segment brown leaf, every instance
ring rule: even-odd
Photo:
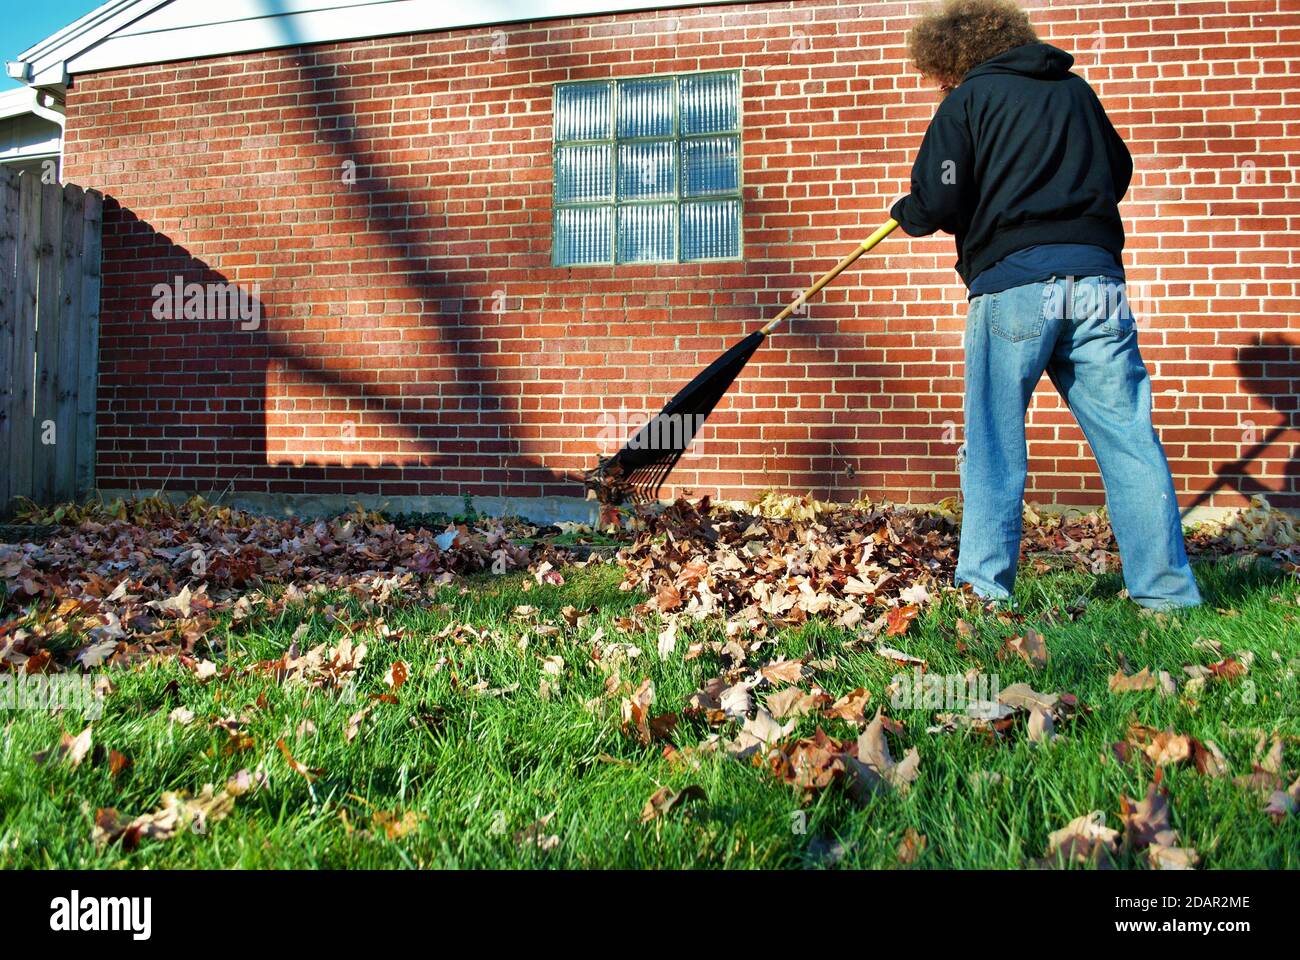
[[[1171,831],[1168,802],[1165,796],[1153,781],[1149,787],[1146,797],[1140,803],[1123,796],[1121,803],[1121,815],[1128,841],[1135,849],[1141,849],[1153,843],[1159,842],[1157,838]]]
[[[1229,770],[1226,759],[1216,744],[1212,741],[1202,741],[1193,740],[1193,761],[1196,768],[1202,775],[1215,777],[1228,775]]]
[[[311,782],[324,772],[322,769],[309,768],[294,758],[283,738],[277,740],[277,746],[290,768]]]
[[[1233,681],[1248,674],[1248,667],[1241,661],[1231,657],[1208,665],[1207,669],[1216,679],[1227,681]]]
[[[534,847],[544,852],[548,852],[559,846],[560,842],[559,836],[547,833],[545,829],[554,816],[553,812],[540,818],[514,835],[515,843],[521,847]]]
[[[1154,736],[1143,750],[1156,766],[1162,766],[1181,763],[1190,759],[1193,753],[1193,742],[1190,737],[1167,731],[1161,731]]]
[[[1149,787],[1145,798],[1138,803],[1124,796],[1121,801],[1121,815],[1125,828],[1126,844],[1134,850],[1147,850],[1149,863],[1154,869],[1193,869],[1199,860],[1196,850],[1178,846],[1178,835],[1171,827],[1169,805],[1165,794],[1154,781]]]
[[[920,667],[923,672],[927,665],[925,660],[908,654],[902,651],[889,647],[877,647],[874,652],[879,656],[892,661],[900,666],[909,667]]]
[[[1019,657],[1035,669],[1043,669],[1050,663],[1050,655],[1046,643],[1036,631],[1028,629],[1023,636],[1017,636],[1010,639],[1006,642],[1006,648]]]
[[[129,820],[113,808],[102,808],[96,811],[92,838],[97,845],[103,846],[120,840],[125,851],[134,850],[143,839],[167,840],[185,828],[198,833],[206,832],[208,824],[224,819],[234,808],[236,797],[224,789],[217,793],[212,784],[207,784],[197,797],[192,798],[184,791],[163,793],[159,810]]]
[[[1285,791],[1279,790],[1272,792],[1265,807],[1265,813],[1271,817],[1275,823],[1279,823],[1284,819],[1295,814],[1300,807],[1300,778],[1297,778]]]
[[[109,752],[109,763],[110,777],[115,778],[132,766],[132,761],[126,755],[114,749]]]
[[[1029,684],[1017,683],[1000,690],[998,696],[998,702],[1014,709],[1022,709],[1027,711],[1036,708],[1051,712],[1055,709],[1060,699],[1059,695],[1041,693],[1034,690]]]
[[[1160,684],[1159,679],[1151,674],[1148,668],[1143,667],[1138,673],[1131,675],[1125,675],[1122,669],[1117,671],[1109,680],[1109,689],[1114,693],[1119,693],[1150,690],[1158,688]]]
[[[823,694],[808,693],[797,687],[791,686],[769,695],[766,699],[766,705],[772,716],[778,720],[790,717],[801,717],[814,711],[829,699]]]
[[[1156,844],[1147,848],[1148,861],[1152,869],[1163,870],[1188,870],[1193,869],[1199,864],[1199,857],[1195,849],[1172,846],[1164,846]]]
[[[841,719],[856,724],[862,724],[866,723],[865,711],[871,698],[871,694],[867,689],[860,687],[845,695],[826,708],[823,715],[829,718]]]
[[[858,738],[856,746],[856,763],[849,766],[855,775],[857,784],[865,793],[874,792],[886,783],[905,794],[919,775],[919,753],[914,746],[900,763],[893,760],[885,737],[885,725],[882,713],[879,709],[876,716]],[[866,794],[858,793],[860,798]]]
[[[683,599],[679,590],[672,583],[661,583],[656,594],[655,603],[658,610],[662,613],[667,613],[679,609],[683,604]]]
[[[1049,834],[1046,857],[1053,860],[1059,855],[1069,862],[1103,865],[1109,864],[1111,856],[1117,852],[1119,832],[1105,825],[1105,814],[1101,811],[1093,811],[1074,819],[1065,827]]]
[[[1256,751],[1256,758],[1255,762],[1259,769],[1274,774],[1281,775],[1283,771],[1284,759],[1284,745],[1282,739],[1277,737],[1272,738],[1270,747],[1267,754],[1263,754],[1263,736],[1261,742]]]
[[[925,849],[927,844],[927,836],[918,833],[914,828],[909,827],[905,831],[902,841],[898,845],[896,853],[899,864],[908,865],[914,864]]]
[[[399,815],[398,811],[377,810],[372,814],[371,821],[373,829],[384,834],[390,840],[397,840],[414,832],[424,818],[423,814],[409,810]]]
[[[811,671],[806,666],[803,660],[787,660],[767,664],[760,668],[761,675],[774,685],[785,683],[791,684],[800,682],[806,676],[811,675]]]
[[[68,733],[63,733],[59,744],[53,751],[49,750],[39,752],[33,755],[33,760],[41,765],[51,758],[58,759],[65,759],[73,769],[77,768],[90,753],[93,745],[93,723],[75,736]]]
[[[903,607],[890,608],[886,616],[886,635],[891,637],[903,635],[907,632],[912,622],[919,614],[920,608],[914,604],[909,604]]]
[[[675,809],[692,800],[705,800],[706,795],[702,787],[692,784],[679,792],[665,786],[654,792],[647,801],[641,813],[641,822],[645,823],[666,816]]]
[[[630,698],[623,698],[621,705],[622,729],[624,733],[632,736],[645,746],[657,739],[667,739],[675,727],[678,718],[674,712],[652,717],[649,711],[655,696],[653,684],[650,678],[645,678]]]
[[[376,705],[373,701],[351,715],[348,719],[345,726],[345,738],[346,742],[353,742],[360,733],[362,725],[367,717],[372,712]]]
[[[1029,713],[1028,730],[1030,742],[1050,742],[1054,737],[1055,726],[1050,712],[1039,707],[1033,707]]]

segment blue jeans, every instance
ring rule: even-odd
[[[1135,325],[1121,281],[1102,277],[1072,278],[1061,277],[975,297],[969,305],[965,336],[965,445],[960,477],[964,503],[957,583],[969,583],[979,595],[991,599],[1008,599],[1014,586],[1022,529],[1022,506],[1027,468],[1025,417],[1034,390],[1045,370],[1081,427],[1099,465],[1127,588],[1134,602],[1157,610],[1193,606],[1202,601],[1186,555],[1178,506],[1167,460],[1151,420],[1151,384],[1138,348]]]

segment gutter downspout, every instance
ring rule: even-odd
[[[66,127],[66,117],[63,111],[63,103],[56,98],[53,94],[35,87],[28,87],[32,94],[32,101],[30,108],[33,114],[57,125],[59,129],[59,145],[57,177],[59,182],[63,180],[65,135]]]

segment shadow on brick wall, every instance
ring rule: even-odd
[[[1265,455],[1278,446],[1297,443],[1296,431],[1300,428],[1300,394],[1296,391],[1300,377],[1300,344],[1281,333],[1266,333],[1238,351],[1236,365],[1241,384],[1270,408],[1276,416],[1272,425],[1262,425],[1244,413],[1240,425],[1243,453],[1237,460],[1225,464],[1216,470],[1214,481],[1189,504],[1184,513],[1209,502],[1216,494],[1235,492],[1246,498],[1264,496],[1273,507],[1300,509],[1300,446],[1292,446],[1286,452],[1280,487],[1260,480],[1263,463],[1276,461],[1276,455],[1265,460]]]
[[[480,358],[473,341],[453,334],[451,359],[467,369],[451,377],[443,355],[431,358],[435,389],[402,393],[402,384],[387,382],[384,369],[358,370],[349,339],[340,343],[310,326],[317,304],[299,297],[282,301],[216,269],[109,197],[105,199],[104,278],[101,317],[98,473],[101,487],[315,494],[512,496],[525,491],[582,495],[570,479],[511,451],[510,425],[503,417],[500,400],[486,386],[476,396]],[[423,294],[420,318],[442,315],[447,289],[408,265],[407,280]],[[203,304],[187,309],[197,291]],[[468,439],[460,432],[469,418]]]

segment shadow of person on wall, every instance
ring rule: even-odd
[[[1264,430],[1247,414],[1241,419],[1242,445],[1246,448],[1236,460],[1224,464],[1216,470],[1215,480],[1184,509],[1184,518],[1193,509],[1209,502],[1219,492],[1234,491],[1247,499],[1257,496],[1264,496],[1272,506],[1290,509],[1300,508],[1300,445],[1288,450],[1281,486],[1272,486],[1261,479],[1263,456],[1279,444],[1300,442],[1300,390],[1300,343],[1291,340],[1283,333],[1266,333],[1239,351],[1236,364],[1241,383],[1272,408],[1278,420]]]

